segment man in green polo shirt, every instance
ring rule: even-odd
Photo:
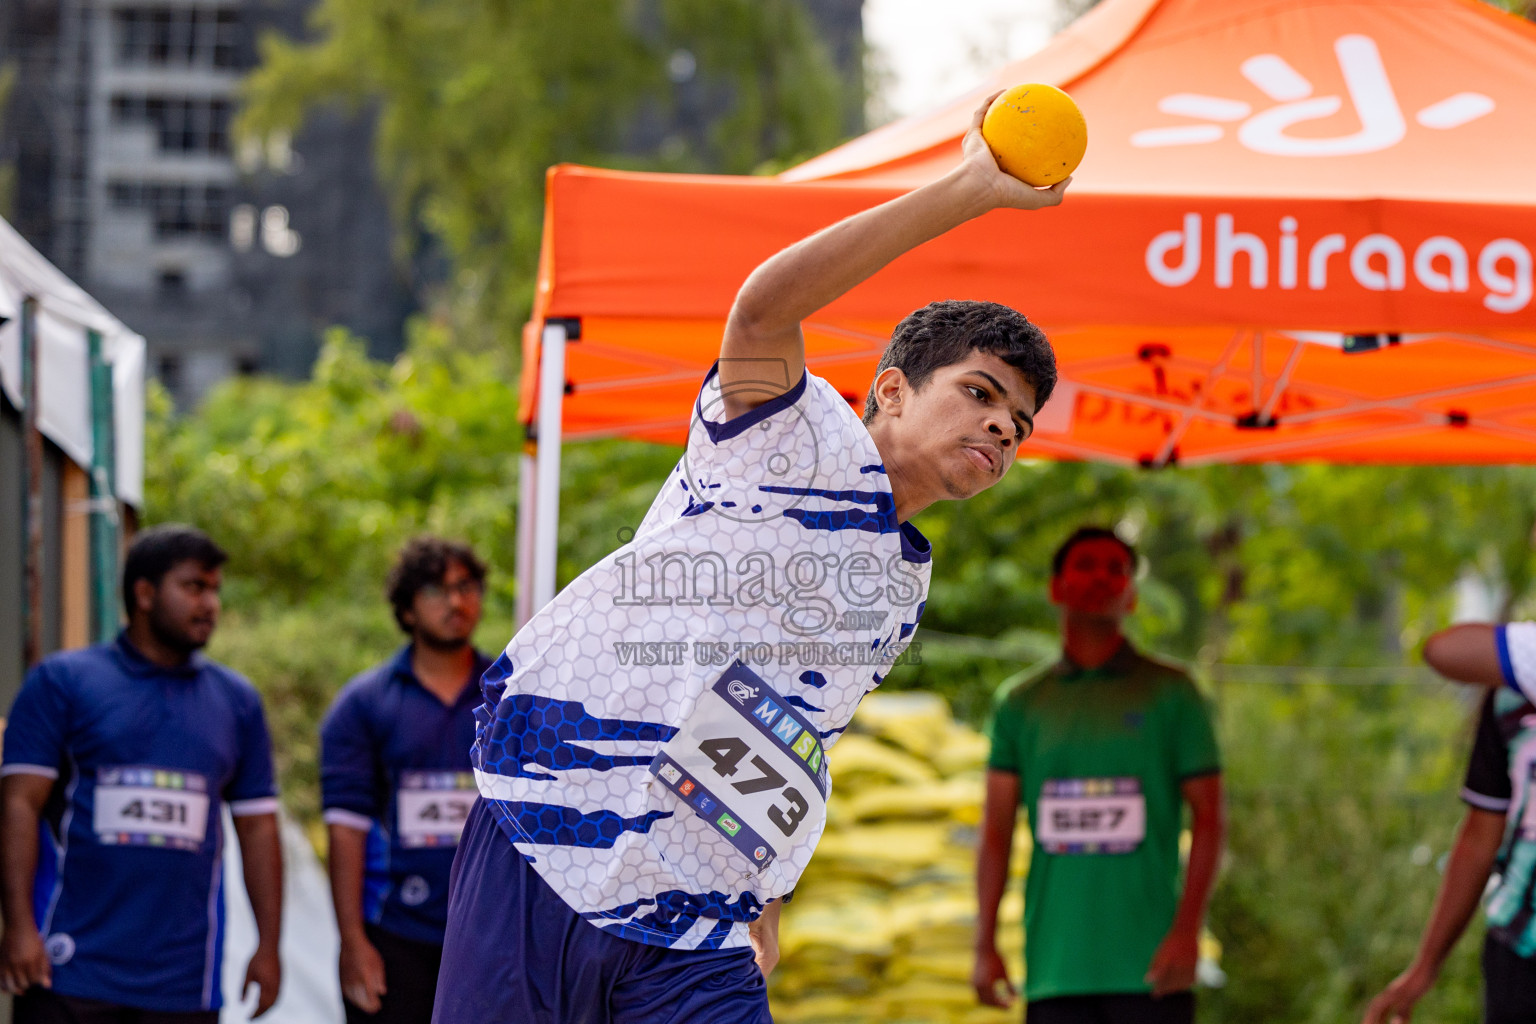
[[[1122,622],[1135,608],[1136,551],[1109,529],[1085,526],[1069,537],[1053,557],[1051,598],[1061,611],[1064,656],[1055,666],[1006,687],[992,724],[985,812],[978,854],[979,910],[974,983],[981,1002],[1006,1007],[1015,993],[995,944],[997,911],[1004,891],[1018,808],[1025,807],[1034,840],[1025,896],[1026,1024],[1186,1024],[1193,1021],[1198,936],[1218,863],[1224,829],[1218,752],[1206,706],[1187,673],[1137,653],[1122,635]],[[1192,809],[1192,842],[1184,885],[1180,887],[1179,840],[1184,802]]]

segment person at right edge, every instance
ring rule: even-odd
[[[1532,911],[1533,869],[1536,865],[1536,795],[1532,791],[1532,767],[1536,754],[1536,709],[1529,698],[1536,692],[1536,621],[1502,625],[1464,624],[1433,634],[1425,644],[1424,661],[1447,679],[1491,687],[1483,700],[1461,797],[1468,807],[1449,856],[1438,893],[1414,962],[1368,1005],[1366,1024],[1407,1024],[1417,1001],[1427,992],[1482,901],[1492,874],[1500,878],[1484,904],[1488,926],[1482,952],[1484,1024],[1528,1024],[1536,1019],[1536,917]]]
[[[1024,806],[1034,835],[1025,898],[1025,1021],[1037,1024],[1191,1024],[1199,934],[1223,844],[1224,818],[1218,750],[1206,704],[1186,672],[1137,653],[1122,633],[1123,621],[1135,610],[1137,552],[1110,529],[1083,526],[1066,539],[1053,557],[1050,596],[1062,616],[1063,658],[1053,666],[1022,681],[1005,683],[993,718],[977,876],[979,905],[974,986],[982,1003],[1007,1007],[1015,994],[996,944],[997,912],[1005,889],[1018,809]],[[1179,885],[1179,844],[1184,803],[1192,810],[1192,839],[1182,894]]]

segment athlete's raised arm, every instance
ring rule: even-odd
[[[843,220],[777,253],[752,272],[735,299],[722,340],[720,378],[727,416],[734,418],[797,384],[804,368],[804,345],[800,323],[904,253],[995,207],[1032,210],[1059,204],[1071,178],[1038,190],[1001,171],[980,133],[981,120],[994,97],[989,97],[977,110],[963,140],[963,162],[948,175],[917,190]]]

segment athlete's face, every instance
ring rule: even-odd
[[[903,476],[919,481],[932,500],[969,498],[998,482],[1015,461],[1020,444],[1031,434],[1036,406],[1034,390],[1022,373],[992,353],[973,351],[965,360],[937,369],[922,388],[914,391],[902,377],[901,386],[880,395],[882,414],[890,414],[900,443]],[[875,386],[879,395],[885,374]]]
[[[135,592],[140,612],[146,613],[149,627],[158,641],[170,649],[187,654],[202,648],[207,644],[217,624],[221,608],[220,594],[222,575],[219,568],[207,568],[194,560],[177,562],[162,578],[157,586],[144,579],[136,582]]]
[[[1121,620],[1134,610],[1136,599],[1133,561],[1128,551],[1116,541],[1106,538],[1079,541],[1070,548],[1060,573],[1051,580],[1051,600],[1068,613],[1088,618]]]
[[[438,649],[453,650],[468,643],[481,618],[484,586],[458,561],[450,561],[442,579],[417,591],[405,618],[415,641]]]

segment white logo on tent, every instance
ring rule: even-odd
[[[1313,97],[1313,85],[1278,54],[1257,54],[1240,65],[1243,76],[1278,105],[1254,114],[1252,106],[1243,100],[1188,93],[1170,94],[1157,103],[1162,113],[1214,122],[1242,122],[1236,133],[1241,144],[1254,151],[1278,156],[1311,157],[1351,155],[1385,150],[1405,138],[1407,125],[1373,38],[1353,33],[1337,38],[1334,48],[1346,86],[1361,127],[1355,132],[1329,137],[1298,137],[1286,133],[1295,125],[1332,116],[1343,108],[1343,99],[1336,95]],[[1443,130],[1458,127],[1490,113],[1496,107],[1492,98],[1476,92],[1460,92],[1421,109],[1413,117],[1421,126]],[[1142,130],[1131,135],[1131,145],[1144,148],[1199,144],[1217,141],[1225,135],[1221,124],[1205,123]]]

